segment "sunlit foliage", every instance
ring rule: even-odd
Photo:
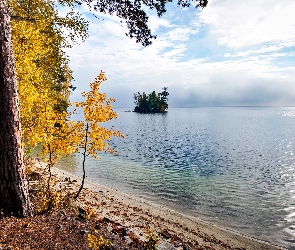
[[[144,249],[151,250],[155,250],[157,249],[156,246],[158,244],[159,240],[158,234],[157,236],[151,229],[146,229],[145,233],[146,235],[146,241],[144,245]]]
[[[68,66],[69,62],[63,50],[65,47],[69,47],[71,42],[76,42],[79,37],[85,39],[87,35],[87,22],[82,19],[79,15],[71,11],[64,17],[60,17],[56,9],[54,1],[22,0],[10,0],[9,4],[12,17],[26,18],[30,21],[22,21],[11,19],[12,34],[19,94],[23,140],[27,149],[33,148],[39,143],[44,142],[44,132],[53,126],[58,112],[60,116],[59,120],[66,117],[63,113],[67,108],[69,104],[68,100],[72,88],[71,83],[72,77],[72,73]],[[68,8],[71,8],[68,3]]]
[[[90,84],[91,90],[87,92],[82,93],[82,96],[86,98],[84,102],[76,102],[75,104],[77,108],[82,108],[83,110],[85,122],[84,120],[83,130],[84,132],[83,138],[79,144],[79,146],[82,150],[83,154],[83,180],[80,188],[76,195],[75,199],[78,197],[83,187],[85,178],[85,161],[87,156],[90,155],[97,158],[99,151],[103,151],[111,153],[116,153],[113,149],[109,147],[108,141],[111,139],[111,136],[123,137],[125,136],[118,131],[112,129],[101,127],[100,123],[108,121],[112,119],[117,118],[117,113],[113,109],[111,103],[116,101],[112,98],[107,99],[105,93],[100,93],[99,90],[100,84],[107,79],[103,71],[96,77],[95,81]]]
[[[110,140],[111,136],[124,137],[120,132],[113,129],[114,128],[109,129],[107,128],[101,127],[100,123],[105,122],[118,117],[117,113],[113,109],[111,103],[115,101],[114,98],[107,99],[106,94],[99,92],[99,88],[102,82],[107,80],[107,79],[103,71],[96,77],[95,81],[90,84],[91,90],[87,92],[82,93],[82,95],[86,100],[83,102],[76,102],[75,104],[77,108],[82,108],[84,113],[85,123],[84,127],[85,135],[83,140],[80,144],[80,147],[85,149],[87,153],[94,157],[98,157],[98,151],[103,151],[112,153],[116,152],[111,148],[110,148],[107,142]]]
[[[96,236],[91,234],[88,234],[87,236],[88,244],[91,249],[96,250],[109,249],[109,248],[114,245],[107,239],[106,239],[101,235]]]
[[[17,20],[12,22],[13,38],[20,103],[23,140],[25,147],[29,149],[41,145],[41,154],[48,163],[49,176],[48,183],[48,189],[49,201],[51,197],[51,167],[63,156],[67,156],[74,152],[83,152],[84,158],[89,154],[96,157],[98,152],[102,150],[113,153],[106,142],[113,136],[123,136],[117,131],[101,127],[100,123],[118,117],[112,109],[111,103],[114,99],[106,100],[106,95],[98,92],[101,82],[107,79],[102,72],[91,85],[92,91],[83,94],[87,101],[74,104],[78,107],[83,108],[85,120],[81,121],[71,121],[71,113],[67,111],[69,104],[69,96],[73,88],[71,85],[72,73],[68,66],[69,62],[63,50],[65,48],[71,46],[70,41],[75,43],[78,36],[84,39],[87,35],[87,24],[80,16],[74,12],[74,2],[68,1],[61,2],[61,4],[72,10],[64,17],[60,17],[55,9],[55,2],[51,1],[26,0],[22,1],[10,0],[11,14]],[[26,19],[30,21],[19,21],[19,18]]]
[[[111,103],[116,101],[112,98],[107,99],[105,92],[100,94],[99,90],[100,84],[107,79],[103,71],[96,78],[94,82],[90,84],[91,91],[82,93],[82,96],[86,98],[84,102],[77,102],[73,105],[79,109],[83,109],[84,120],[80,121],[75,121],[71,120],[72,113],[64,111],[65,112],[58,112],[51,109],[48,112],[46,107],[44,108],[42,113],[39,115],[40,119],[44,119],[47,126],[44,126],[39,133],[42,138],[42,155],[47,156],[46,161],[54,163],[63,155],[69,156],[68,155],[74,152],[82,152],[85,157],[89,155],[98,158],[99,151],[103,151],[111,153],[116,153],[113,149],[109,147],[108,141],[110,140],[112,136],[125,137],[120,132],[111,128],[102,127],[101,124],[117,117],[117,113],[113,109]],[[74,115],[77,111],[75,109],[73,113]]]
[[[72,121],[70,116],[77,112],[74,109],[73,113],[66,111],[60,112],[52,108],[52,106],[44,102],[43,110],[40,106],[41,113],[38,114],[38,119],[42,120],[42,126],[36,128],[32,127],[29,131],[32,137],[36,136],[37,138],[33,139],[29,139],[29,141],[40,141],[41,149],[41,154],[45,159],[48,164],[49,175],[47,191],[49,196],[48,200],[51,200],[51,168],[63,155],[68,156],[74,152],[83,154],[83,181],[79,190],[75,198],[77,198],[83,188],[85,177],[85,163],[86,157],[90,155],[94,157],[98,157],[98,152],[103,151],[112,153],[116,153],[111,147],[110,149],[108,142],[112,136],[125,137],[120,132],[111,128],[106,128],[101,126],[101,123],[106,122],[117,117],[117,113],[113,109],[111,103],[115,101],[113,98],[107,99],[105,93],[99,93],[99,87],[102,82],[107,80],[104,72],[101,72],[94,82],[90,84],[91,90],[86,93],[82,93],[82,96],[85,97],[85,101],[75,103],[76,108],[83,110],[84,120],[80,121]]]

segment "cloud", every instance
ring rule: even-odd
[[[126,29],[122,26],[117,18],[104,16],[104,20],[91,20],[89,40],[68,50],[75,79],[74,85],[78,87],[70,99],[78,101],[81,92],[89,89],[89,84],[101,70],[105,71],[108,78],[107,82],[102,84],[101,90],[106,92],[108,96],[116,98],[115,107],[133,107],[132,94],[137,91],[142,92],[161,91],[162,87],[167,86],[170,93],[169,100],[169,107],[179,107],[210,106],[219,105],[223,106],[238,105],[294,105],[294,83],[295,75],[294,58],[295,54],[294,43],[295,32],[290,32],[290,28],[295,23],[294,18],[290,16],[290,10],[294,8],[292,1],[257,0],[253,5],[240,0],[234,1],[217,1],[211,0],[208,7],[201,11],[190,10],[182,11],[173,9],[161,18],[151,15],[150,20],[152,30],[157,33],[158,37],[151,46],[144,48],[125,36]],[[280,30],[274,29],[273,22],[288,25]],[[288,22],[282,17],[289,17]]]
[[[161,18],[160,18],[156,15],[152,15],[148,17],[150,18],[149,19],[148,23],[150,30],[151,28],[152,33],[156,33],[160,28],[171,28],[175,26],[167,19]]]
[[[294,47],[295,41],[295,34],[294,30],[295,24],[295,2],[291,0],[275,1],[277,0],[263,0],[250,2],[241,0],[232,1],[228,0],[219,1],[215,0],[212,0],[200,15],[200,20],[208,25],[211,31],[217,35],[220,43],[233,48],[238,48],[268,42],[274,41],[278,42],[283,41],[289,41]]]
[[[295,91],[290,91],[293,87],[294,83],[288,80],[281,81],[279,85],[278,85],[276,80],[254,77],[244,78],[237,72],[235,75],[236,82],[232,82],[233,75],[229,76],[221,73],[215,75],[210,78],[209,83],[204,83],[197,85],[190,85],[183,89],[179,86],[174,85],[170,87],[170,92],[177,93],[170,104],[171,107],[185,107],[208,106],[288,106],[294,102],[294,97]]]

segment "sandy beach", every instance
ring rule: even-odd
[[[150,229],[153,233],[159,237],[159,242],[157,246],[158,250],[171,249],[255,249],[259,250],[268,249],[284,249],[284,248],[272,245],[266,242],[261,241],[233,231],[204,221],[193,217],[187,216],[172,210],[126,194],[116,190],[86,180],[84,187],[78,200],[79,205],[86,208],[90,206],[93,207],[95,212],[99,218],[106,219],[131,231],[144,241],[146,229]],[[56,168],[52,168],[52,173],[58,187],[73,191],[77,191],[81,182],[81,178]],[[44,169],[44,164],[40,163],[40,166]]]

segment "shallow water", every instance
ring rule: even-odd
[[[295,250],[295,158],[294,154],[295,132],[295,108],[267,108],[225,107],[219,108],[172,109],[166,114],[139,114],[132,112],[122,112],[127,109],[118,109],[119,118],[106,126],[113,126],[128,136],[124,139],[113,138],[111,144],[117,151],[117,155],[102,154],[100,160],[87,158],[87,178],[94,181],[171,208],[186,214],[196,216],[257,238]],[[74,155],[60,163],[60,167],[75,174],[81,174],[81,155]]]

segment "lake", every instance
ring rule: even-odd
[[[172,107],[166,114],[140,114],[132,112],[123,112],[129,109],[116,109],[119,116],[116,120],[106,123],[108,127],[113,126],[128,136],[124,139],[114,138],[110,143],[117,152],[116,156],[102,153],[100,159],[87,158],[86,167],[88,179],[101,184],[173,209],[182,213],[200,218],[215,223],[268,242],[295,249],[295,118],[295,108],[247,107],[210,107],[206,108],[177,109]],[[77,154],[65,160],[60,164],[60,168],[81,176],[81,155]]]

